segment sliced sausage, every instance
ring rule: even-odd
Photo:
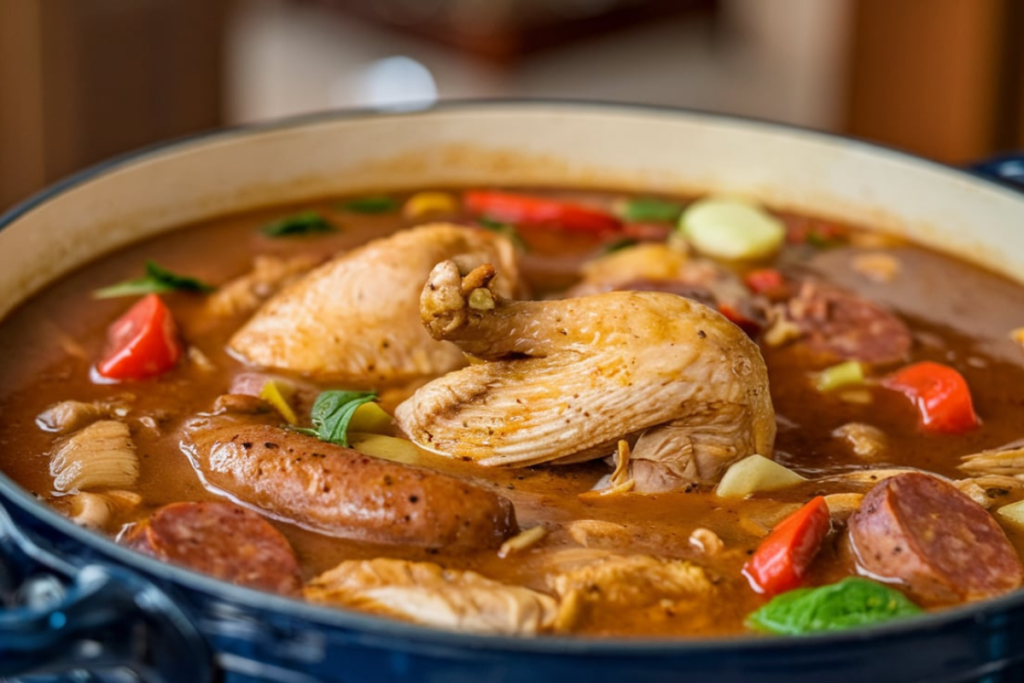
[[[849,292],[815,280],[806,280],[800,285],[797,294],[786,305],[786,315],[801,331],[803,345],[814,353],[834,358],[880,364],[894,363],[904,360],[913,343],[911,333],[906,324],[895,315],[872,302]]]
[[[335,536],[374,542],[436,548],[474,549],[496,547],[517,530],[512,502],[488,489],[433,471],[376,458],[302,434],[262,423],[259,416],[224,414],[196,417],[188,423],[182,445],[207,484],[273,516]]]
[[[130,547],[162,560],[184,566],[236,584],[288,595],[298,595],[301,584],[301,572],[293,550],[282,534],[257,514],[232,503],[222,502],[182,502],[168,505],[159,509],[147,520],[134,529],[124,542]]]
[[[1020,560],[1001,529],[988,512],[947,482],[923,473],[909,472],[889,478],[875,486],[865,497],[858,511],[851,516],[849,526],[850,539],[859,564],[870,575],[886,581],[900,582],[915,598],[928,605],[948,604],[982,599],[1002,594],[1019,587],[1024,579],[1024,571]]]

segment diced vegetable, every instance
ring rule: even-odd
[[[393,418],[375,402],[368,402],[359,406],[354,413],[348,425],[348,432],[359,432],[390,435],[393,430]]]
[[[773,268],[751,270],[744,278],[744,283],[753,293],[758,294],[780,290],[785,283],[784,278],[780,272]]]
[[[565,230],[598,233],[618,231],[622,226],[617,218],[597,209],[573,203],[525,195],[493,191],[466,191],[463,197],[465,208],[476,216],[486,216],[493,219],[518,225],[534,225],[560,228]]]
[[[951,434],[961,433],[977,427],[981,423],[974,410],[970,390],[963,376],[953,368],[936,362],[926,361],[910,365],[883,379],[881,384],[889,389],[901,392],[913,402],[920,413],[921,425],[926,431]]]
[[[502,235],[511,241],[516,248],[524,252],[529,251],[528,246],[514,226],[486,217],[479,217],[478,221],[481,227],[492,232]]]
[[[747,316],[736,306],[725,302],[718,303],[719,312],[749,335],[753,337],[761,331],[762,325],[757,321]]]
[[[107,350],[102,360],[97,364],[96,369],[101,376],[111,380],[139,380],[163,374],[175,366],[183,354],[183,347],[180,341],[177,326],[170,312],[156,294],[149,294],[134,305],[109,328],[107,336]]]
[[[630,238],[623,238],[621,239],[617,239],[606,244],[602,250],[602,254],[608,254],[613,253],[635,246],[639,243],[636,239]]]
[[[716,493],[719,497],[730,498],[741,498],[760,491],[772,491],[790,487],[808,480],[795,472],[765,457],[755,454],[734,463],[725,473],[716,489]]]
[[[387,195],[373,195],[369,196],[351,199],[342,203],[339,208],[349,212],[364,214],[378,214],[391,212],[399,209],[399,202],[395,199]]]
[[[743,573],[756,592],[772,596],[797,588],[811,565],[831,527],[830,513],[824,497],[818,496],[778,524],[762,542],[752,557],[744,564]]]
[[[829,367],[818,374],[816,380],[816,386],[819,391],[828,392],[850,387],[860,386],[865,383],[863,368],[860,362],[852,360]]]
[[[337,390],[321,392],[314,402],[311,412],[312,429],[302,429],[296,430],[314,436],[324,441],[347,447],[349,446],[347,434],[350,423],[357,409],[364,404],[374,401],[378,395],[374,392],[364,392]]]
[[[998,508],[996,511],[1000,516],[1018,526],[1024,528],[1024,500]]]
[[[419,219],[433,215],[455,214],[459,209],[459,202],[452,194],[445,192],[428,191],[416,193],[406,200],[403,210],[403,215],[409,219]]]
[[[259,393],[259,397],[272,405],[291,426],[297,424],[298,419],[289,401],[294,394],[295,390],[294,386],[278,380],[270,379],[264,384]]]
[[[616,205],[616,212],[619,217],[628,222],[676,222],[684,209],[681,203],[666,200],[639,198],[627,200]]]
[[[899,591],[869,580],[857,577],[849,577],[835,584],[819,587],[794,590],[779,596],[748,616],[747,624],[750,628],[782,635],[800,635],[841,630],[878,623],[919,614],[923,611]]]
[[[785,228],[783,223],[756,204],[740,199],[728,197],[710,197],[697,201],[688,207],[680,218],[679,227],[686,238],[698,251],[714,258],[729,260],[750,260],[766,258],[779,250],[785,239]]]
[[[306,211],[286,217],[263,226],[261,232],[266,236],[275,238],[330,233],[338,231],[336,226],[319,213],[315,211]]]
[[[422,461],[423,455],[419,449],[410,441],[390,436],[357,432],[349,432],[349,440],[352,448],[367,455],[391,461],[407,464],[417,464]]]
[[[93,291],[93,297],[98,299],[111,298],[177,291],[200,292],[204,293],[214,291],[214,287],[195,278],[179,275],[161,267],[150,259],[145,265],[145,276],[127,281]]]
[[[633,222],[624,224],[618,233],[629,239],[633,239],[639,242],[666,242],[670,236],[676,233],[673,225],[669,223]]]

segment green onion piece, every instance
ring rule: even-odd
[[[797,589],[779,595],[747,617],[746,624],[750,628],[782,635],[797,635],[842,630],[920,614],[923,610],[897,590],[859,577],[849,577],[835,584],[814,588]]]
[[[362,392],[338,390],[321,392],[314,402],[311,412],[312,429],[296,429],[295,431],[314,436],[324,441],[348,447],[348,429],[354,415],[359,407],[376,399],[376,392]]]
[[[195,278],[176,274],[160,266],[150,259],[145,265],[146,274],[142,277],[126,281],[93,291],[93,297],[99,299],[142,295],[152,293],[162,293],[172,291],[183,291],[207,293],[216,289],[212,286]]]
[[[677,202],[657,199],[631,199],[616,207],[617,212],[622,219],[631,222],[674,222],[678,220],[684,209],[683,205]]]
[[[481,217],[477,219],[480,226],[490,231],[504,236],[512,242],[515,247],[524,252],[530,251],[528,246],[514,226],[497,220],[486,217]]]
[[[679,219],[679,228],[688,241],[698,251],[710,257],[727,260],[749,260],[762,259],[772,255],[782,247],[785,237],[785,228],[782,222],[759,206],[743,199],[728,197],[707,197],[695,202],[688,207]]]
[[[343,210],[355,213],[368,214],[376,214],[392,212],[398,209],[400,205],[396,199],[386,195],[374,195],[365,197],[355,198],[344,202],[340,205]]]
[[[267,237],[285,237],[336,232],[337,228],[319,213],[315,211],[305,211],[279,220],[266,225],[261,230]]]
[[[847,361],[825,369],[817,375],[816,384],[819,391],[826,392],[853,386],[860,386],[866,383],[862,364],[857,361]]]

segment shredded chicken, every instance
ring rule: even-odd
[[[302,373],[320,380],[332,380],[351,388],[369,387],[376,388],[436,376],[466,363],[457,346],[432,339],[418,321],[418,294],[433,267],[439,261],[452,258],[468,271],[484,262],[500,264],[503,276],[495,286],[502,296],[514,296],[521,289],[513,246],[506,238],[487,231],[447,224],[430,224],[379,239],[337,257],[276,294],[228,342],[233,353],[253,365]]]
[[[223,285],[206,299],[207,311],[216,316],[233,316],[253,312],[267,299],[283,287],[294,281],[317,265],[318,260],[310,256],[302,255],[290,258],[264,255],[257,255],[253,261],[253,267],[251,271]]]
[[[590,519],[582,519],[570,522],[567,526],[568,531],[573,540],[580,545],[586,548],[620,549],[627,547],[632,543],[637,530],[622,524],[602,520]]]
[[[522,587],[505,584],[487,578],[475,572],[446,569],[433,563],[385,559],[344,561],[333,569],[313,579],[304,589],[304,596],[311,601],[379,612],[429,626],[481,634],[534,635],[553,627],[558,610],[557,602],[550,596]]]
[[[824,496],[832,520],[836,522],[845,523],[849,516],[858,510],[865,494],[859,493],[837,493]]]
[[[997,475],[1014,476],[1024,475],[1024,447],[1018,442],[1004,447],[962,457],[959,469],[971,475],[986,475],[993,474]]]
[[[958,489],[984,508],[989,509],[1003,502],[1006,496],[1024,487],[1024,481],[1016,477],[1001,475],[984,475],[975,477],[958,480],[952,482]]]
[[[107,530],[112,521],[120,514],[134,510],[143,502],[140,495],[131,491],[113,490],[102,493],[82,492],[60,499],[59,506],[64,509],[71,520],[83,527],[99,531]]]
[[[725,545],[721,538],[714,532],[708,529],[702,527],[694,530],[689,537],[689,544],[709,556],[720,555],[725,549]]]
[[[702,568],[688,561],[659,559],[648,555],[609,555],[567,571],[549,575],[549,584],[561,600],[557,622],[559,629],[568,629],[586,617],[588,612],[595,607],[641,609],[663,601],[691,600],[697,598],[706,599],[714,594],[714,586]]]
[[[54,489],[61,492],[74,492],[93,489],[110,488],[131,488],[137,481],[139,474],[139,464],[128,426],[123,422],[112,420],[100,420],[72,434],[62,441],[50,459],[50,472],[54,479]]]
[[[767,371],[758,349],[740,329],[709,308],[684,298],[659,292],[613,292],[560,301],[509,302],[492,290],[497,305],[491,310],[474,310],[467,304],[471,293],[454,262],[443,262],[434,269],[421,298],[421,316],[433,337],[455,342],[464,351],[482,361],[428,383],[395,410],[398,424],[421,448],[488,466],[525,466],[548,462],[568,463],[609,456],[621,439],[632,443],[628,473],[638,492],[662,491],[716,481],[730,464],[753,453],[771,455],[776,426],[767,383]]]
[[[846,441],[850,446],[853,453],[862,459],[873,460],[879,459],[884,453],[888,446],[888,438],[882,430],[864,423],[852,422],[843,425],[833,430],[832,436]]]

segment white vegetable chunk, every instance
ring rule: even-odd
[[[733,197],[709,197],[697,201],[690,205],[680,218],[679,226],[684,236],[696,250],[711,257],[729,260],[751,260],[769,257],[781,248],[785,237],[785,229],[782,222],[754,203]]]
[[[726,472],[716,490],[717,496],[727,498],[741,498],[760,491],[773,491],[796,485],[808,479],[771,460],[760,455],[754,454],[732,465]]]

